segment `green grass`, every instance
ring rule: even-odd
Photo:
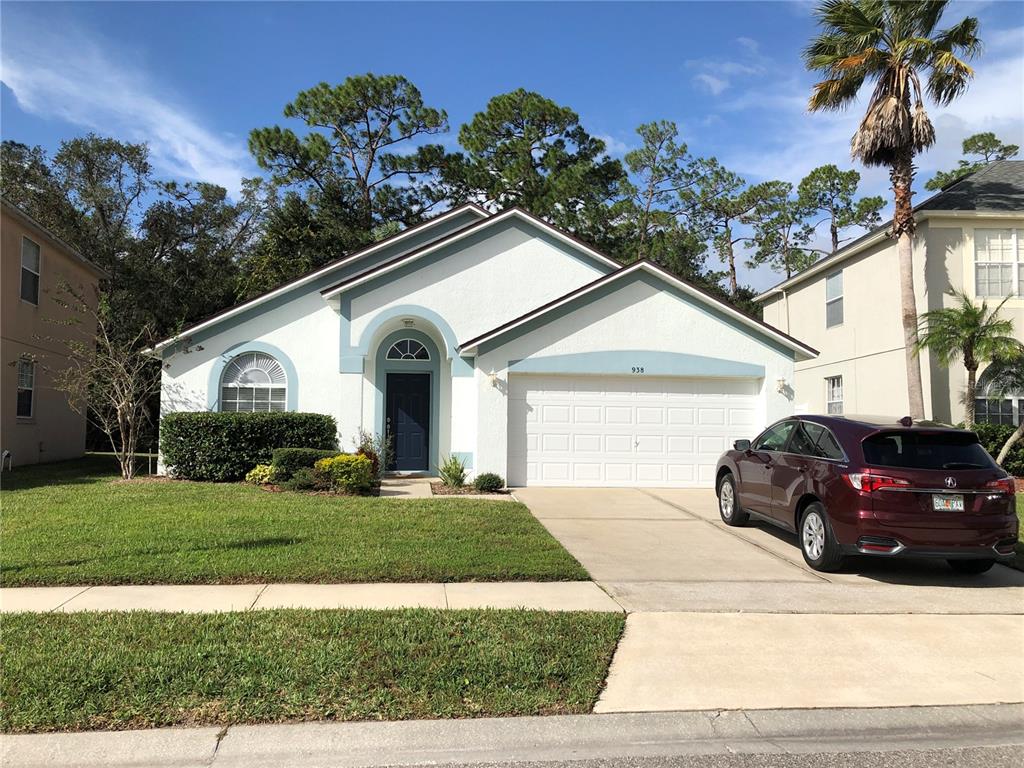
[[[520,503],[442,498],[418,500],[319,496],[287,492],[272,493],[242,484],[215,484],[149,479],[121,482],[110,459],[95,457],[77,461],[21,469],[3,475],[0,562],[0,586],[93,584],[432,581],[571,580],[588,578],[585,570]]]
[[[588,713],[596,700],[625,619],[618,614],[517,611],[331,611],[283,610],[217,614],[122,613],[16,614],[5,616],[0,674],[0,729],[7,732],[112,729],[291,721],[438,718]]]

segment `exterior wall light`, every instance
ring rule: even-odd
[[[776,391],[781,394],[786,392],[788,388],[787,380],[783,377],[779,377],[776,382]]]

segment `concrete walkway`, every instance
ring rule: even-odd
[[[593,582],[471,582],[462,583],[288,584],[222,585],[162,585],[14,588],[0,589],[0,613],[28,612],[122,611],[141,610],[203,613],[277,608],[356,609],[431,608],[435,609],[516,608],[556,611],[622,612],[622,608]]]
[[[1024,708],[1019,706],[983,707],[896,708],[892,709],[680,712],[639,715],[594,715],[389,722],[315,723],[1,736],[0,763],[13,768],[71,768],[114,767],[183,768],[220,767],[352,768],[371,766],[541,763],[601,759],[600,765],[639,765],[642,757],[662,756],[850,753],[1016,745],[1024,744]],[[780,765],[768,758],[749,765]]]

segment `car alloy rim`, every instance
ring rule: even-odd
[[[820,515],[815,512],[811,512],[806,517],[804,521],[802,533],[802,538],[804,549],[808,556],[813,560],[819,559],[824,549],[825,541],[825,530],[823,521]]]
[[[731,483],[726,482],[722,484],[720,491],[720,509],[724,518],[731,519],[733,513],[734,503],[734,495]]]

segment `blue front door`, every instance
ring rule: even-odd
[[[429,455],[430,375],[426,373],[388,373],[386,379],[386,428],[394,440],[394,460],[389,469],[403,471],[427,470],[429,466]]]

